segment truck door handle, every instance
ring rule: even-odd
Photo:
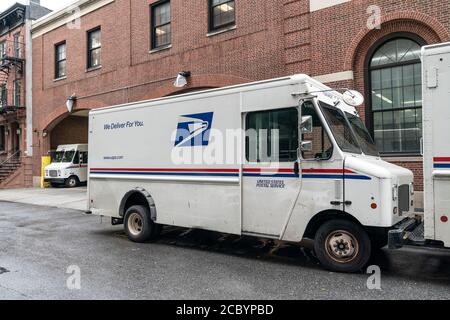
[[[330,204],[334,206],[344,205],[348,206],[352,205],[352,201],[344,201],[346,202],[338,201],[331,201]]]
[[[297,176],[300,172],[300,170],[299,163],[297,162],[295,162],[294,167],[294,172]]]

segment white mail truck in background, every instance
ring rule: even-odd
[[[53,153],[52,158],[52,163],[45,167],[45,174],[44,181],[50,183],[52,187],[61,186],[65,186],[71,188],[76,187],[83,183],[87,182],[88,152],[88,144],[74,144],[72,145],[62,145],[58,146],[56,152]]]
[[[422,47],[423,104],[423,147],[424,169],[424,215],[408,219],[396,230],[390,231],[389,244],[391,248],[398,248],[406,244],[419,246],[450,247],[450,120],[450,42]]]
[[[126,233],[132,241],[140,242],[156,239],[162,225],[185,227],[299,243],[305,239],[314,239],[314,252],[324,267],[334,271],[349,272],[360,270],[367,264],[372,252],[387,244],[389,231],[398,231],[413,210],[413,172],[382,160],[370,135],[354,107],[364,101],[352,90],[341,94],[305,75],[295,75],[282,78],[94,110],[89,113],[89,184],[88,193],[89,211],[96,215],[112,217],[112,224],[124,224]]]

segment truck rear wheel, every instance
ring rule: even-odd
[[[160,232],[160,226],[156,225],[151,219],[150,210],[144,206],[138,205],[129,208],[125,215],[124,221],[124,225],[125,231],[129,239],[134,242],[141,243],[151,240],[155,240],[158,236]]]
[[[316,255],[323,267],[331,271],[350,273],[359,271],[363,269],[369,261],[371,254],[371,241],[366,231],[359,225],[350,221],[344,220],[332,220],[323,224],[316,233],[314,247]]]

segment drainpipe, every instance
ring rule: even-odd
[[[27,16],[25,22],[25,74],[26,115],[26,155],[30,157],[33,156],[33,115],[32,78],[32,38],[31,31],[32,21],[28,15]]]

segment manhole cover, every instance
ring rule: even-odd
[[[2,267],[0,267],[0,275],[6,273],[10,271]]]

